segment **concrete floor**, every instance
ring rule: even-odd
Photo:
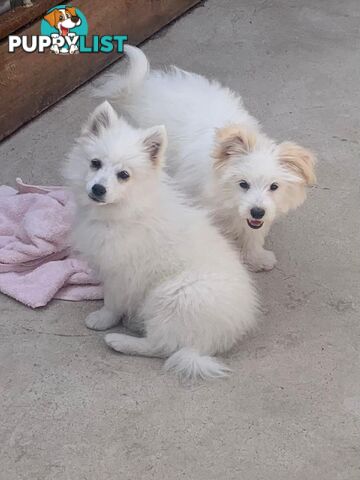
[[[360,92],[359,1],[285,0],[209,0],[143,45],[154,66],[172,63],[219,79],[241,93],[248,108],[264,123],[265,130],[277,139],[294,139],[318,151],[318,186],[311,190],[307,204],[274,227],[269,242],[280,260],[274,272],[255,275],[263,296],[264,324],[226,360],[235,372],[229,379],[185,386],[161,370],[162,361],[119,356],[105,347],[101,334],[89,331],[83,326],[86,314],[96,308],[95,302],[79,303],[54,302],[46,308],[34,312],[5,297],[1,297],[1,472],[3,480],[139,480],[143,479],[238,480],[360,480],[360,345],[359,166]],[[32,183],[51,184],[61,182],[59,167],[82,121],[95,104],[88,84],[1,144],[1,183],[13,184],[17,175]]]

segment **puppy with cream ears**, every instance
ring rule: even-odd
[[[275,255],[264,248],[265,239],[273,222],[278,216],[298,207],[306,199],[306,187],[315,182],[314,164],[315,160],[312,152],[294,143],[288,142],[278,144],[263,134],[257,121],[246,111],[239,96],[215,81],[210,81],[202,76],[173,67],[166,71],[149,71],[149,63],[142,51],[136,47],[126,46],[125,51],[130,60],[129,71],[123,76],[114,75],[96,94],[114,98],[122,112],[128,113],[142,128],[158,123],[166,125],[169,139],[169,153],[168,172],[195,201],[209,210],[213,220],[225,235],[237,244],[244,260],[253,271],[271,270],[276,263]]]
[[[74,247],[83,254],[97,271],[104,286],[104,307],[88,316],[85,323],[90,329],[103,330],[117,325],[124,316],[129,326],[144,332],[144,337],[115,333],[106,335],[105,342],[120,353],[167,358],[165,366],[187,377],[216,377],[225,375],[228,369],[215,359],[214,355],[229,350],[247,332],[254,326],[257,303],[255,291],[246,269],[239,260],[237,252],[211,223],[204,211],[188,204],[163,170],[164,154],[167,141],[164,127],[153,127],[143,130],[133,128],[123,118],[119,118],[109,103],[104,102],[95,111],[86,124],[81,135],[69,156],[65,169],[65,175],[75,195],[77,210],[73,239]]]

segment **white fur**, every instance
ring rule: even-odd
[[[124,334],[110,333],[104,339],[114,349],[125,354],[166,357],[166,367],[188,377],[214,377],[226,375],[227,369],[211,356],[228,350],[253,326],[257,302],[254,288],[245,267],[240,263],[237,253],[210,222],[205,212],[188,204],[162,169],[166,138],[165,128],[159,127],[143,130],[134,129],[123,119],[118,117],[110,105],[105,101],[93,114],[68,158],[65,175],[74,192],[78,207],[73,239],[74,247],[82,253],[96,269],[104,285],[104,308],[89,315],[86,321],[87,327],[99,330],[109,328],[119,323],[122,316],[126,316],[131,327],[146,334],[141,338]],[[92,185],[101,183],[107,190],[101,204],[91,199]],[[131,175],[126,181],[118,180],[116,174],[125,170]],[[92,159],[102,160],[101,168],[95,171],[91,166]]]
[[[306,196],[304,178],[280,162],[280,146],[263,134],[257,121],[245,109],[240,97],[215,81],[210,81],[200,75],[173,67],[165,71],[149,71],[148,60],[140,49],[126,45],[125,51],[130,60],[130,66],[126,76],[113,75],[97,93],[101,96],[111,96],[117,101],[121,111],[126,112],[143,128],[159,123],[166,125],[169,141],[169,152],[168,173],[174,177],[183,190],[193,198],[198,204],[207,208],[222,232],[237,243],[245,260],[253,270],[270,270],[276,263],[275,254],[264,249],[265,238],[275,218],[302,203]],[[223,168],[214,168],[212,156],[217,144],[216,135],[217,130],[231,125],[247,128],[256,139],[256,144],[251,151],[232,156]],[[251,229],[247,220],[252,220],[251,207],[262,207],[266,212],[260,229]],[[252,186],[246,192],[238,186],[243,179]],[[270,185],[275,182],[279,187],[277,191],[270,191]]]

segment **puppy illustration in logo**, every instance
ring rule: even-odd
[[[51,36],[55,38],[60,36],[65,37],[75,37],[75,33],[70,32],[71,29],[76,27],[81,24],[81,20],[77,14],[75,7],[66,7],[64,8],[59,8],[55,9],[48,13],[43,17],[51,26],[59,32],[58,34],[52,34]],[[63,53],[68,53],[72,54],[78,51],[78,48],[76,44],[71,44],[69,49],[63,47],[60,49],[58,45],[54,44],[51,48],[56,54]]]

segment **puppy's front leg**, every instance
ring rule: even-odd
[[[50,48],[50,50],[54,52],[55,54],[59,54],[60,52],[58,45],[52,45]]]
[[[97,330],[105,330],[115,326],[120,322],[121,316],[109,309],[104,305],[100,310],[90,313],[87,317],[85,321],[86,326],[90,329]]]
[[[276,258],[273,252],[265,249],[264,244],[265,237],[258,232],[249,232],[248,237],[244,243],[242,249],[242,258],[244,262],[248,265],[249,270],[256,272],[263,271],[268,271],[272,269],[276,264]]]

